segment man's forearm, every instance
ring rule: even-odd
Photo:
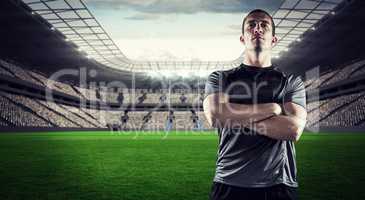
[[[256,123],[252,125],[253,128],[258,134],[263,135],[269,137],[273,139],[282,140],[288,140],[297,141],[299,138],[304,128],[305,124],[305,120],[297,117],[288,116],[282,115],[277,115],[279,116],[274,116],[266,120]]]
[[[252,105],[246,104],[224,103],[218,103],[211,114],[214,121],[212,122],[214,127],[221,126],[235,126],[239,125],[244,126],[248,126],[250,123],[261,120],[280,113],[282,109],[278,105],[273,103],[259,104]]]

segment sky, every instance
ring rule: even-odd
[[[227,61],[235,59],[240,56],[244,49],[244,45],[240,43],[239,39],[241,32],[242,19],[248,11],[254,8],[264,8],[270,12],[277,9],[281,4],[283,0],[258,0],[256,1],[248,0],[151,0],[84,0],[88,8],[117,45],[128,58],[136,60],[181,60],[188,61],[192,60],[211,61]]]

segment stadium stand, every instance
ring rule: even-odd
[[[326,73],[319,77],[318,79],[314,77],[313,78],[306,81],[305,84],[305,88],[308,90],[317,89],[317,88],[322,86],[322,84],[335,75],[336,75],[337,71],[338,70],[334,70]]]
[[[365,71],[365,59],[361,59],[359,60],[351,61],[351,62],[345,65],[339,66],[334,69],[331,70],[324,73],[319,77],[312,77],[309,79],[305,81],[305,86],[307,90],[318,89],[316,88],[322,87],[341,82],[342,81],[359,76],[361,76]]]
[[[100,110],[96,108],[85,108],[59,104],[51,101],[40,100],[22,95],[13,94],[6,92],[1,92],[1,107],[4,108],[1,117],[1,126],[14,126],[27,127],[33,125],[41,127],[80,128],[106,128],[108,124],[121,125],[121,116],[123,115],[123,111],[110,110]],[[166,123],[168,112],[158,111],[160,112],[151,112],[151,118],[147,121],[142,120],[149,113],[146,111],[137,111],[129,113],[130,120],[127,123],[127,130],[137,130],[141,129],[146,130],[164,130]],[[182,130],[193,130],[194,124],[191,118],[191,113],[187,111],[177,111],[175,114],[176,118],[173,124],[173,129]],[[149,102],[154,103],[159,102],[159,97],[162,93],[155,93],[150,96]],[[203,113],[198,111],[199,120],[200,118],[204,124],[203,127],[209,127]],[[76,88],[85,92],[85,96],[87,96],[89,91],[95,91],[81,88]],[[177,97],[182,93],[172,93]],[[136,93],[143,94],[140,90]],[[132,96],[125,91],[124,91],[128,96]],[[198,98],[200,94],[194,96]],[[31,119],[31,122],[26,119]]]
[[[2,67],[2,65],[0,65],[0,75],[5,76],[3,75],[11,77],[15,77],[15,76],[11,71],[6,68]]]
[[[308,104],[308,116],[307,127],[310,128],[314,126],[325,127],[334,127],[338,126],[347,127],[358,126],[362,124],[365,119],[365,113],[363,109],[362,109],[365,105],[365,93],[359,93],[341,96],[330,99],[324,100],[317,102],[313,102]]]
[[[27,107],[20,103],[15,100],[1,94],[0,97],[1,117],[1,118],[6,120],[11,126],[17,126],[38,127],[50,127],[54,125],[54,124],[49,121],[42,115],[37,114],[36,112],[28,107]]]
[[[322,86],[324,86],[338,82],[346,79],[350,77],[350,75],[351,75],[360,68],[362,68],[365,64],[365,60],[360,60],[362,61],[359,61],[349,64],[341,69],[338,70],[328,81],[324,82]]]
[[[9,98],[14,100],[19,103],[28,108],[39,115],[39,116],[43,116],[46,119],[54,124],[55,126],[60,127],[81,127],[79,126],[78,126],[68,118],[61,113],[60,113],[45,105],[45,103],[41,103],[40,101],[36,100],[26,97],[18,95],[15,95],[7,93],[3,94],[3,95]]]
[[[24,70],[16,64],[14,64],[8,61],[2,60],[0,60],[0,63],[2,67],[6,69],[17,78],[21,79],[22,80],[31,82],[31,83],[43,86],[44,84],[37,79],[30,75],[30,73],[26,70]],[[14,62],[13,60],[12,62]]]
[[[79,94],[81,93],[76,92],[72,85],[63,83],[58,81],[55,81],[51,79],[46,78],[41,72],[37,72],[29,71],[28,73],[33,77],[36,79],[38,79],[42,84],[44,86],[50,89],[55,90],[80,98],[86,98],[83,96]],[[25,69],[24,71],[26,71]]]
[[[351,78],[358,76],[363,75],[365,74],[365,64],[359,67],[355,70],[354,70],[350,73],[348,77]]]
[[[184,95],[186,104],[202,104],[202,95],[194,91],[180,90],[169,90],[167,89],[154,91],[150,90],[137,89],[133,90],[129,89],[124,89],[116,91],[114,89],[110,89],[103,87],[98,88],[93,85],[86,85],[78,86],[71,83],[66,83],[49,79],[42,73],[38,71],[32,71],[25,68],[18,64],[13,64],[16,62],[10,61],[0,60],[0,75],[16,78],[26,82],[47,88],[54,91],[58,91],[75,97],[81,100],[84,99],[91,101],[119,104],[120,102],[120,94],[123,94],[123,104],[144,103],[148,104],[148,103],[152,104],[161,103],[160,97],[164,94],[166,94],[165,104],[176,104],[181,103],[181,96]]]
[[[1,92],[1,106],[3,111],[0,117],[0,126],[21,126],[25,127],[32,126],[45,127],[106,128],[108,124],[121,125],[121,117],[124,111],[106,110],[101,110],[96,106],[93,108],[88,108],[57,104],[57,103],[9,93],[5,92]],[[196,104],[201,105],[203,94],[196,91],[189,91],[182,89],[169,90],[167,89],[152,90],[136,89],[135,90],[127,89],[117,90],[104,87],[82,87],[48,79],[43,73],[28,70],[18,63],[12,61],[0,59],[0,76],[11,77],[25,81],[37,86],[41,86],[73,96],[80,99],[85,99],[98,102],[113,103],[118,104],[122,101],[120,95],[123,95],[122,102],[124,105],[133,103],[150,104],[161,104],[161,97],[164,93],[166,97],[165,104]],[[307,127],[310,128],[314,126],[326,127],[333,126],[364,126],[365,114],[361,108],[364,107],[364,93],[356,93],[308,103],[308,120]],[[322,75],[319,79],[309,80],[305,82],[308,91],[326,86],[343,81],[349,78],[361,76],[365,71],[365,60],[360,60],[349,64],[344,67],[333,70]],[[149,120],[144,122],[143,118],[149,113],[146,111],[133,111],[129,113],[130,120],[126,124],[127,130],[164,130],[166,123],[168,112],[159,111],[152,112]],[[190,111],[179,111],[175,113],[175,120],[173,124],[173,129],[182,130],[192,130],[194,126]],[[210,128],[203,112],[196,113],[205,128]],[[186,102],[182,102],[182,95]]]
[[[66,105],[61,104],[6,92],[1,92],[1,106],[3,111],[0,117],[0,126],[21,126],[25,127],[32,126],[45,127],[106,128],[109,124],[121,126],[121,117],[123,114],[123,110],[104,110],[97,107],[89,108]],[[148,104],[161,104],[161,96],[166,95],[165,104],[196,104],[201,105],[204,94],[197,91],[189,91],[182,89],[169,90],[165,89],[154,90],[136,89],[135,90],[127,89],[117,90],[104,87],[82,87],[48,79],[43,73],[28,70],[17,63],[0,59],[0,76],[11,77],[25,81],[35,85],[54,90],[79,98],[99,102],[120,104],[121,102],[125,105],[133,103]],[[361,108],[364,107],[364,93],[356,93],[308,103],[308,120],[307,127],[320,126],[328,127],[329,126],[364,126],[365,114]],[[360,60],[345,66],[323,74],[319,79],[309,80],[305,82],[307,90],[309,91],[343,81],[351,77],[361,76],[365,71],[365,60]],[[148,116],[148,111],[131,111],[129,114],[130,119],[126,126],[128,130],[164,130],[166,123],[168,112],[164,111],[153,111],[149,120],[142,120]],[[177,111],[175,114],[175,120],[173,124],[173,129],[182,130],[192,130],[194,126],[190,111]],[[203,127],[210,128],[203,112],[197,112],[198,117],[202,121]],[[185,101],[181,102],[184,95]],[[121,101],[121,93],[123,97]]]

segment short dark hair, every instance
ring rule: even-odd
[[[249,16],[254,13],[261,12],[259,13],[263,13],[268,16],[269,16],[270,20],[271,20],[272,28],[272,34],[274,37],[275,33],[275,26],[274,21],[272,17],[269,13],[264,10],[260,9],[255,9],[251,11],[245,16],[244,20],[243,18],[242,29],[242,34],[244,34],[244,26],[246,21],[248,17]]]

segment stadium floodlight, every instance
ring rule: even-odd
[[[302,40],[299,38],[297,38],[296,41],[299,42]]]
[[[53,27],[49,28],[53,31],[55,31],[55,27],[51,26]]]
[[[80,47],[79,47],[76,49],[80,52],[86,51],[83,49],[85,48]]]
[[[312,28],[311,26],[311,30],[315,30],[317,29],[313,26]]]
[[[335,15],[337,13],[335,11],[331,11],[331,15]]]

